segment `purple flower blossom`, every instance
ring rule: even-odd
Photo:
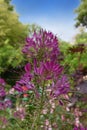
[[[25,66],[25,70],[28,74],[29,73],[31,69],[31,66],[28,62]]]
[[[24,70],[25,68],[25,73],[21,78],[19,81],[17,81],[15,86],[14,87],[17,91],[22,92],[24,92],[23,88],[26,87],[27,87],[26,89],[34,91],[37,94],[35,95],[39,95],[38,91],[37,90],[38,83],[40,87],[41,86],[40,82],[46,80],[51,80],[52,83],[53,81],[52,90],[52,95],[57,97],[58,96],[61,94],[66,94],[69,90],[69,84],[67,79],[64,75],[60,80],[59,77],[62,74],[63,68],[58,62],[58,56],[60,53],[58,46],[58,41],[57,37],[52,34],[51,32],[48,32],[41,30],[40,29],[39,33],[34,32],[34,34],[30,37],[26,38],[26,44],[23,49],[23,53],[27,55],[31,60],[33,64],[32,63],[32,68],[29,62],[26,64]],[[57,83],[54,83],[55,82]]]
[[[2,101],[0,101],[0,110],[4,110],[4,102]]]
[[[42,62],[40,65],[40,67],[36,67],[36,65],[34,69],[36,74],[42,77],[42,79],[44,79],[48,80],[54,78],[52,79],[58,78],[58,77],[61,73],[63,69],[59,64],[54,62],[55,61],[48,61],[44,63]]]
[[[17,118],[21,119],[22,121],[25,117],[25,113],[26,115],[25,110],[26,109],[20,108],[18,110],[14,112],[14,117]]]
[[[22,92],[23,92],[22,86],[26,86],[28,89],[29,90],[33,90],[34,88],[34,84],[29,81],[31,80],[27,79],[24,75],[21,80],[20,78],[20,81],[17,81],[15,86],[14,87],[17,91]]]
[[[8,119],[6,117],[2,116],[0,116],[0,120],[1,124],[0,122],[0,128],[3,129],[5,128],[8,123]]]
[[[59,100],[59,103],[62,107],[63,105],[63,101],[61,100]]]
[[[78,127],[74,127],[74,129],[72,130],[79,130],[79,128]]]
[[[16,84],[17,85],[13,86],[15,90],[17,90],[19,92],[23,92],[23,90],[20,84],[16,83]]]
[[[26,64],[25,69],[26,73],[22,76],[20,80],[16,82],[16,86],[15,84],[14,89],[15,89],[20,92],[23,92],[22,86],[26,86],[28,89],[29,90],[33,90],[34,86],[30,81],[31,81],[32,77],[32,75],[30,73],[30,64]]]
[[[4,97],[6,94],[6,93],[3,87],[0,87],[0,97]]]
[[[1,86],[5,86],[6,83],[5,83],[4,79],[0,78],[0,84]]]
[[[84,126],[77,127],[75,126],[73,130],[87,130],[87,128],[83,127]]]
[[[3,110],[9,107],[10,108],[12,104],[11,100],[7,99],[3,100],[5,101],[0,101],[0,110]]]
[[[70,87],[69,82],[66,76],[64,76],[55,83],[53,81],[52,88],[50,95],[54,97],[57,97],[62,94],[66,94],[69,90],[69,88],[70,90],[69,85]]]
[[[54,58],[55,60],[59,53],[58,42],[58,40],[56,36],[55,36],[50,32],[45,31],[41,30],[39,31],[41,32],[37,33],[35,32],[32,37],[28,37],[26,40],[26,44],[23,49],[22,52],[28,55],[28,57],[36,58],[37,57],[38,59],[42,59],[43,57],[43,61],[45,59],[52,59]]]
[[[4,79],[0,78],[0,98],[5,96],[6,94],[4,87],[6,83],[5,83]]]
[[[28,71],[27,69],[27,73],[23,74],[25,75],[23,76],[22,77],[18,82],[17,80],[15,87],[14,85],[14,89],[18,91],[19,92],[25,93],[25,92],[30,90],[35,92],[35,93],[38,99],[39,95],[39,94],[35,87],[34,83],[31,82],[32,77],[28,72]]]
[[[44,73],[48,74],[47,75],[47,79],[49,77],[54,78],[52,77],[57,77],[58,79],[58,77],[61,73],[63,69],[59,64],[54,62],[55,61],[50,61],[49,63],[47,60],[47,62],[43,64],[44,68]]]
[[[7,99],[5,99],[4,103],[4,107],[6,108],[10,107],[9,108],[13,105],[12,104],[11,100]]]

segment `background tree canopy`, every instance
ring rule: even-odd
[[[28,34],[28,25],[25,25],[20,22],[18,18],[19,18],[17,14],[14,10],[12,5],[10,5],[10,0],[0,0],[0,72],[1,72],[5,70],[11,65],[11,66],[15,66],[22,62],[23,56],[21,55],[21,51],[20,51],[22,46],[25,41],[25,39]]]
[[[80,26],[81,25],[86,26],[87,28],[87,0],[81,0],[81,4],[79,6],[75,11],[77,15],[76,22],[76,27]]]
[[[81,43],[87,44],[87,32],[86,32],[84,27],[80,27],[79,30],[79,32],[80,33],[76,34],[75,39],[75,44],[83,44]]]
[[[20,43],[23,43],[26,36],[27,36],[28,32],[28,27],[27,25],[23,25],[19,20],[18,18],[19,18],[17,13],[12,10],[8,9],[11,7],[14,7],[10,5],[6,0],[4,1],[5,0],[0,0],[0,7],[1,5],[0,10],[0,31],[1,29],[0,34],[0,45],[8,39],[10,45],[14,46],[18,47],[16,46]]]

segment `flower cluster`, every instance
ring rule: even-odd
[[[0,97],[4,97],[6,95],[5,88],[4,90],[5,83],[4,79],[0,78]]]
[[[7,99],[3,101],[0,101],[0,110],[4,110],[9,107],[11,107],[12,103],[11,100]]]
[[[51,59],[53,60],[57,58],[59,53],[60,53],[58,46],[58,40],[56,36],[55,36],[50,32],[45,31],[41,30],[39,30],[41,31],[37,34],[35,31],[32,37],[30,37],[26,38],[26,44],[23,49],[22,52],[28,56],[30,58],[36,58],[36,56],[38,60],[42,59],[44,60]]]
[[[75,126],[73,130],[87,130],[87,128],[83,127],[85,126],[80,126],[79,128]]]
[[[64,75],[63,77],[56,82],[56,84],[53,83],[52,85],[51,96],[56,97],[62,94],[64,94],[68,93],[69,89],[69,85],[70,87],[68,80],[66,76]]]
[[[9,107],[11,107],[11,103],[10,99],[6,99],[6,94],[5,87],[6,83],[5,83],[4,79],[0,78],[0,110],[3,110]]]
[[[2,116],[0,116],[0,123],[1,121],[0,127],[1,129],[5,129],[8,123],[8,119]]]
[[[58,75],[59,77],[63,69],[59,64],[54,62],[55,61],[46,61],[45,63],[43,62],[42,61],[39,67],[35,66],[34,69],[35,74],[40,76],[41,78],[41,80],[45,80],[54,79],[58,79]]]
[[[0,119],[0,128],[3,129],[1,128],[5,128],[9,125],[10,119],[11,117],[16,119],[16,118],[22,120],[24,119],[25,115],[25,108],[23,108],[23,104],[22,103],[20,108],[20,103],[21,102],[17,101],[16,97],[17,98],[19,95],[15,95],[15,91],[14,88],[12,88],[9,90],[10,89],[5,89],[7,85],[7,83],[3,80],[5,79],[0,78],[0,114],[1,112]],[[19,102],[19,104],[16,105],[15,99],[16,99],[17,102],[18,103]]]
[[[5,83],[4,79],[0,78],[0,86],[5,86],[6,83]]]
[[[27,63],[25,66],[25,74],[21,77],[20,81],[17,81],[15,86],[14,87],[17,91],[26,93],[26,91],[31,90],[34,91],[37,96],[39,96],[39,93],[37,89],[38,84],[39,84],[39,88],[38,88],[39,90],[41,86],[42,87],[43,83],[47,85],[48,86],[47,84],[50,80],[50,85],[49,85],[51,90],[51,94],[49,95],[55,95],[55,97],[56,97],[62,94],[66,94],[69,90],[69,83],[67,77],[62,74],[63,70],[63,67],[59,64],[58,57],[60,54],[59,48],[58,45],[58,40],[56,36],[55,36],[50,32],[49,32],[42,30],[41,29],[39,33],[34,32],[33,36],[26,39],[26,43],[24,47],[23,48],[22,52],[28,56],[29,60],[31,59],[32,63]],[[26,87],[26,90],[25,89]]]
[[[25,108],[20,107],[18,108],[17,109],[14,113],[14,117],[16,118],[20,118],[18,119],[23,120],[25,117]]]

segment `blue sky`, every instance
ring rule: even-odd
[[[75,20],[74,20],[76,16],[74,13],[74,9],[77,8],[80,3],[80,0],[12,0],[12,4],[14,4],[15,8],[15,9],[19,15],[20,21],[22,21],[24,23],[28,23],[32,24],[34,23],[39,25],[45,29],[51,31],[59,37],[63,39],[64,40],[68,41],[72,41],[73,38],[77,32],[77,31],[74,26],[75,22]]]

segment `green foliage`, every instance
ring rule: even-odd
[[[63,52],[65,54],[67,52],[68,48],[72,46],[71,44],[65,41],[59,40],[59,45],[61,52]]]
[[[0,10],[0,72],[4,71],[4,70],[10,65],[14,67],[18,65],[23,61],[23,57],[21,53],[21,49],[24,43],[25,43],[25,39],[28,34],[29,30],[28,32],[28,25],[24,25],[19,21],[18,16],[13,10],[13,9],[10,8],[14,7],[10,5],[10,0],[6,1],[8,0],[0,0],[0,7],[1,5]]]
[[[15,67],[20,64],[23,60],[23,57],[21,53],[21,48],[19,48],[17,49],[10,45],[9,44],[7,45],[4,44],[2,48],[0,50],[0,70],[1,72],[6,70],[9,65],[10,67],[10,65],[14,67]]]
[[[86,33],[85,28],[81,27],[80,26],[80,31],[75,37],[75,44],[83,44],[81,43],[87,44],[87,31]]]
[[[35,24],[29,24],[29,34],[31,35],[34,31],[38,32],[42,29],[41,28],[39,25]]]
[[[87,57],[87,53],[84,52],[83,54],[75,53],[77,54],[73,54],[71,53],[67,54],[67,57],[66,55],[65,59],[63,63],[66,68],[67,72],[67,73],[71,74],[72,73],[77,69],[79,64],[79,59],[77,58],[81,55],[80,64],[84,65],[83,66],[83,67],[87,67],[87,59],[86,61]]]
[[[18,19],[18,15],[15,13],[17,12],[11,11],[8,9],[9,5],[5,2],[3,1],[5,0],[1,0],[0,3],[1,7],[0,10],[0,31],[1,29],[0,34],[0,45],[3,44],[4,41],[8,39],[9,39],[9,43],[13,46],[15,46],[20,43],[20,44],[24,43],[24,40],[27,35],[28,31],[28,26],[22,24]]]
[[[70,47],[71,47],[73,46],[69,43],[61,40],[59,43],[60,43],[59,46],[61,51],[63,55],[63,59],[65,59],[61,61],[61,64],[64,66],[67,73],[71,73],[72,70],[73,72],[73,66],[70,65],[75,64],[73,65],[77,64],[75,62],[77,61],[71,59],[74,59],[74,55],[73,57],[72,54],[71,55],[68,51]]]
[[[86,26],[87,28],[87,0],[81,0],[81,4],[80,5],[75,11],[77,15],[76,22],[77,20],[76,24],[76,28],[77,27],[81,25]]]
[[[66,73],[69,74],[73,73],[78,67],[79,64],[82,64],[84,66],[82,67],[87,67],[87,47],[85,43],[85,50],[82,54],[78,52],[74,53],[72,53],[68,50],[71,48],[74,48],[77,44],[72,45],[72,44],[64,42],[60,42],[60,49],[63,54],[64,60],[61,61],[61,63],[65,68]],[[76,39],[76,43],[81,43],[77,41],[80,41],[80,39],[83,40],[83,37],[85,37],[86,38],[83,34],[78,34]],[[84,36],[82,37],[79,36],[81,35]],[[79,59],[80,56],[80,61]],[[83,41],[82,43],[84,43]]]

